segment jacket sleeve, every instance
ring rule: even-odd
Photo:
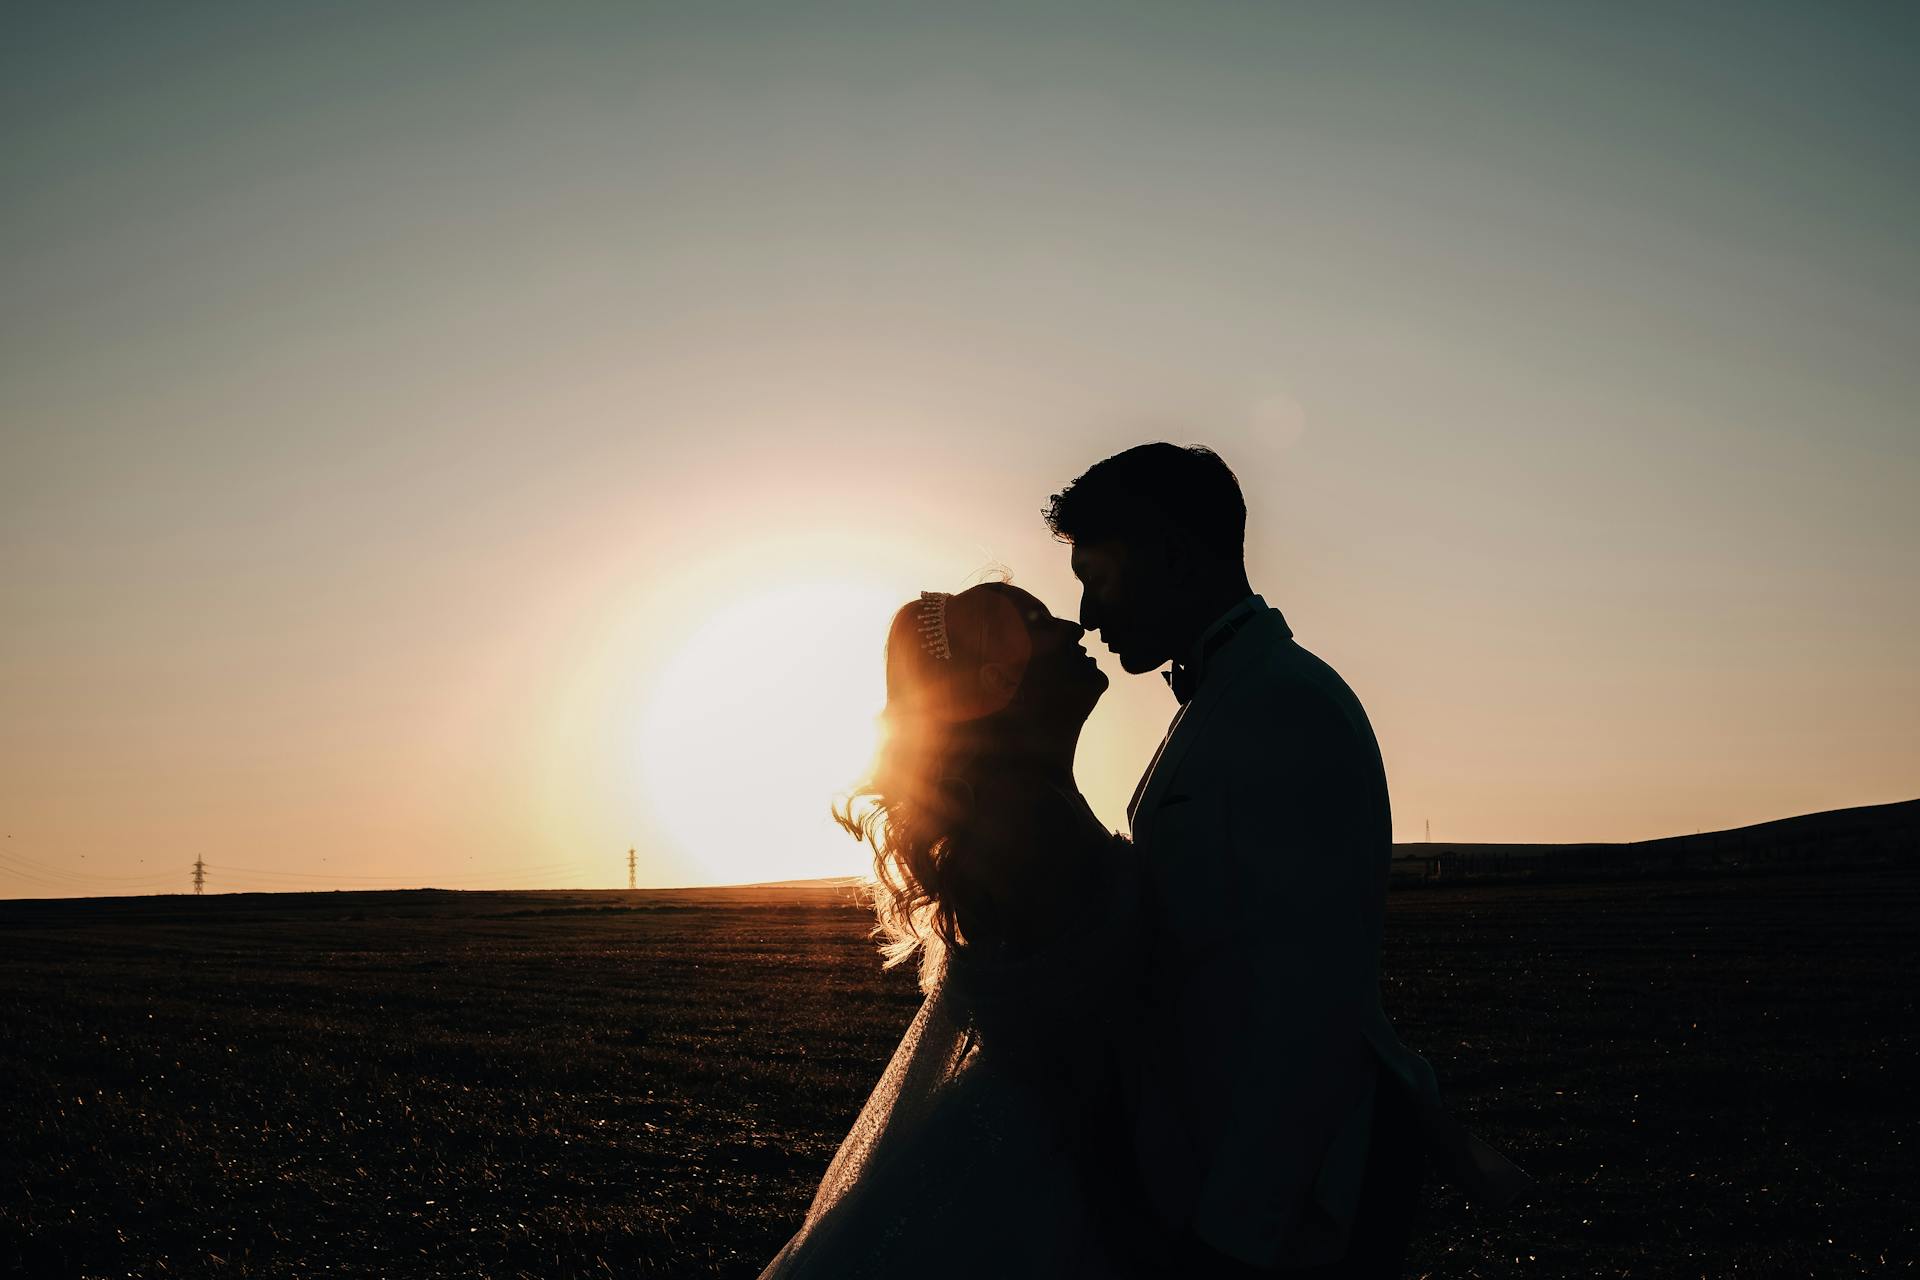
[[[1216,846],[1194,852],[1218,860],[1214,942],[1196,958],[1183,1029],[1188,1045],[1189,1106],[1196,1119],[1202,1168],[1192,1227],[1206,1244],[1253,1265],[1341,1255],[1350,1223],[1329,1216],[1314,1193],[1330,1162],[1364,1160],[1364,1128],[1375,1075],[1362,1028],[1367,1009],[1377,1000],[1377,873],[1384,788],[1370,731],[1362,737],[1341,700],[1309,687],[1276,694],[1250,719],[1227,764]]]

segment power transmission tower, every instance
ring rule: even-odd
[[[205,881],[206,869],[203,857],[197,857],[193,871],[193,886],[195,895],[202,894]]]
[[[636,873],[635,850],[630,847],[628,855],[629,891],[636,889]]]

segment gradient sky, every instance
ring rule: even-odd
[[[1065,554],[1038,522],[1045,497],[1097,458],[1152,437],[1218,447],[1248,490],[1253,581],[1361,694],[1383,743],[1402,840],[1628,840],[1920,795],[1920,237],[1920,13],[1908,5],[795,4],[7,5],[0,84],[0,896],[180,889],[201,855],[217,888],[623,885],[629,845],[651,885],[856,872],[862,856],[823,816],[834,785],[865,762],[888,608],[923,587],[958,589],[994,562],[1065,614],[1076,602]],[[1123,677],[1090,722],[1079,771],[1095,808],[1114,825],[1174,706],[1157,679]]]

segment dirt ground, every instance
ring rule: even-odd
[[[0,1268],[28,1276],[752,1277],[793,1228],[823,1167],[917,1003],[908,978],[879,972],[863,913],[830,890],[689,893],[350,893],[0,904],[0,1068],[9,1087],[0,1120]],[[1391,897],[1383,995],[1404,1039],[1430,1057],[1461,1116],[1541,1179],[1534,1204],[1496,1215],[1435,1192],[1410,1274],[1439,1277],[1911,1275],[1915,1270],[1920,1025],[1912,966],[1920,934],[1920,872],[1898,871],[1408,889]]]

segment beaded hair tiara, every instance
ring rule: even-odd
[[[936,659],[950,660],[951,652],[947,627],[947,604],[951,597],[950,593],[921,591],[918,609],[918,626],[922,649]]]

